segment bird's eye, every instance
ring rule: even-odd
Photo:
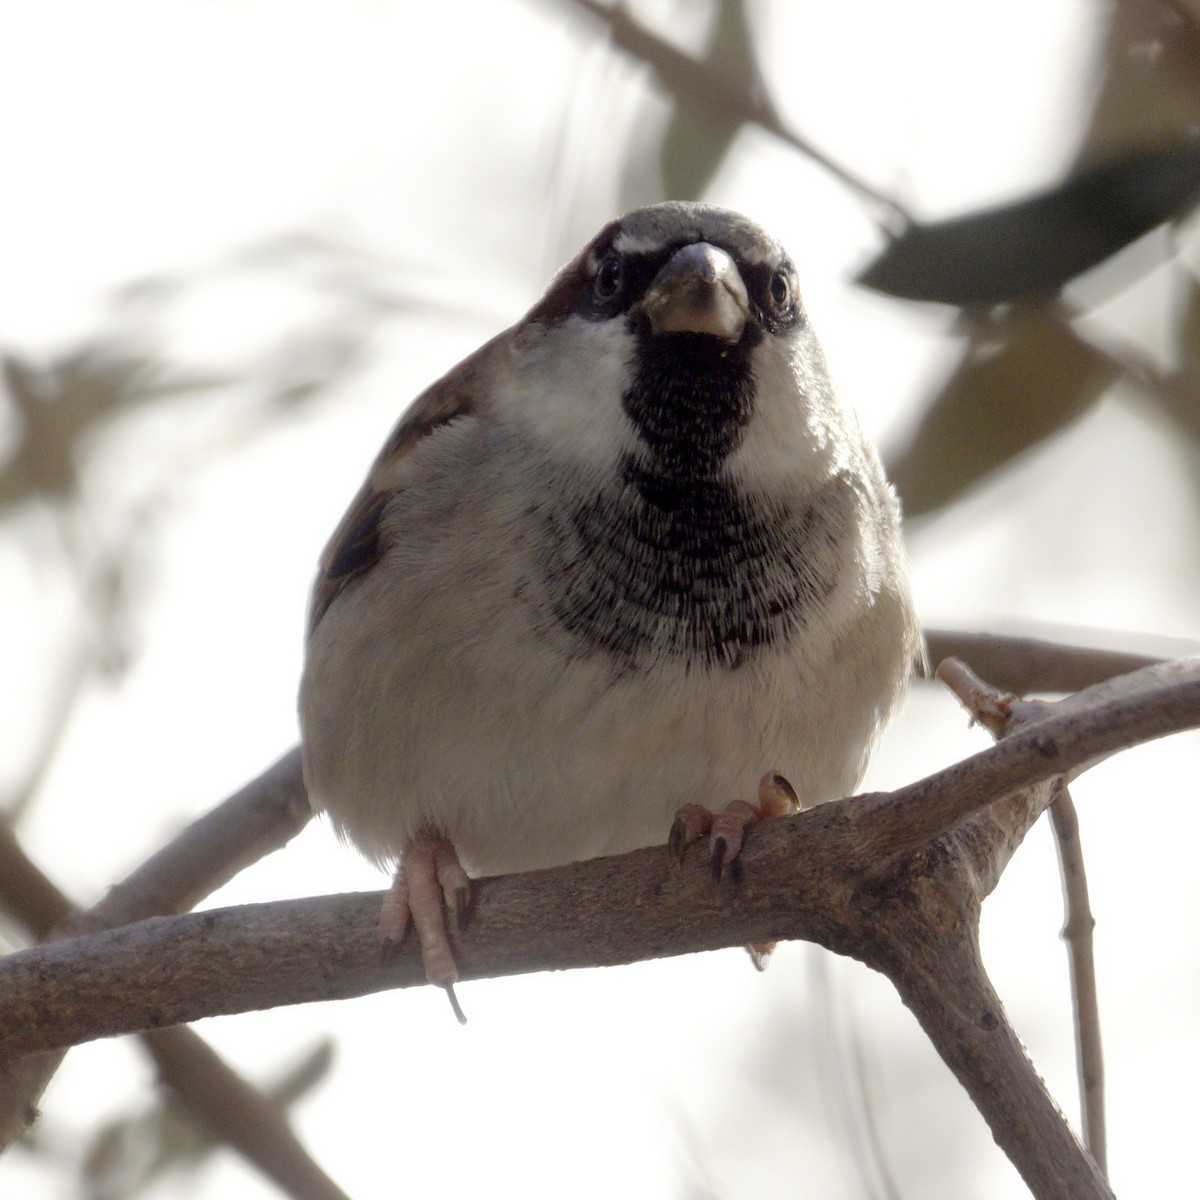
[[[769,283],[769,292],[772,303],[777,311],[781,311],[787,307],[791,298],[791,285],[788,272],[784,268],[780,268],[772,276]]]
[[[623,281],[623,265],[619,255],[610,252],[601,262],[597,271],[594,286],[596,296],[602,300],[608,300],[617,295],[621,288]]]

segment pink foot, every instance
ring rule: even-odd
[[[778,772],[769,772],[760,779],[757,806],[737,799],[716,815],[698,804],[685,804],[678,811],[669,836],[668,848],[677,862],[682,863],[687,846],[706,835],[711,837],[711,864],[714,881],[719,882],[723,876],[726,866],[737,859],[742,849],[746,830],[759,821],[797,811],[800,805],[797,795],[788,781]],[[763,970],[775,943],[764,943],[747,947],[756,968]]]
[[[678,810],[669,837],[668,846],[673,858],[682,863],[687,846],[709,834],[712,842],[711,858],[714,880],[720,881],[726,866],[737,859],[742,849],[745,832],[749,826],[759,821],[797,811],[801,805],[791,784],[779,772],[769,772],[760,779],[757,805],[736,799],[716,815],[699,804],[686,804]]]
[[[451,841],[441,836],[419,835],[405,847],[391,886],[384,897],[379,920],[379,933],[385,947],[401,943],[411,920],[417,934],[428,981],[446,990],[457,1019],[465,1024],[466,1018],[457,1000],[453,986],[459,976],[447,935],[444,911],[448,910],[456,929],[469,901],[470,883]]]

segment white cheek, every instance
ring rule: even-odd
[[[816,337],[806,330],[795,338],[783,340],[767,336],[754,352],[753,367],[757,390],[754,416],[739,447],[730,460],[731,471],[757,486],[793,488],[803,480],[821,481],[840,465],[846,442],[847,417],[836,399]]]
[[[523,423],[540,443],[570,448],[575,455],[594,465],[610,466],[621,454],[635,448],[635,434],[621,406],[621,397],[629,385],[635,341],[621,321],[592,322],[573,316],[554,326],[533,325],[522,331],[498,388],[497,399],[504,411]]]

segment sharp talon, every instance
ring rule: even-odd
[[[717,883],[721,882],[724,867],[727,848],[726,839],[722,836],[717,836],[713,841],[711,857],[711,863],[713,882]]]
[[[470,896],[470,891],[468,887],[456,887],[447,894],[447,905],[455,932],[459,930],[464,921],[469,904]]]
[[[444,984],[444,989],[446,992],[454,1014],[459,1024],[462,1025],[467,1025],[467,1018],[458,1000],[452,983]]]
[[[668,851],[678,866],[682,866],[684,861],[684,852],[685,846],[682,822],[676,819],[672,825],[668,840]]]
[[[459,1021],[466,1021],[451,986],[457,978],[457,970],[447,930],[447,911],[455,929],[469,902],[470,882],[451,842],[440,836],[420,835],[406,843],[392,886],[384,898],[380,921],[380,933],[385,946],[398,944],[410,922],[418,939],[427,982],[446,989]]]
[[[755,968],[760,972],[765,971],[769,963],[769,959],[776,946],[775,942],[759,944],[751,944],[746,947]]]
[[[687,847],[711,831],[713,818],[712,814],[702,806],[695,804],[686,804],[678,809],[668,837],[668,849],[678,864],[682,865],[685,859]]]
[[[410,920],[410,910],[407,879],[404,870],[401,866],[397,871],[390,887],[384,896],[380,911],[379,922],[379,937],[385,949],[398,946],[405,936]]]

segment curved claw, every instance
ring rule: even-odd
[[[746,801],[733,801],[712,820],[712,864],[714,881],[718,883],[723,876],[725,867],[737,859],[741,852],[746,829],[752,824],[762,819],[758,810]]]
[[[443,837],[420,836],[409,842],[381,907],[379,925],[381,941],[386,949],[399,943],[406,934],[410,921],[418,937],[427,981],[445,989],[457,1019],[465,1024],[466,1018],[454,992],[458,972],[447,934],[445,914],[449,913],[456,931],[469,906],[470,881],[459,860],[453,844]]]
[[[710,861],[714,882],[721,881],[727,866],[737,860],[741,852],[746,828],[758,821],[795,812],[801,807],[797,793],[783,774],[774,771],[764,774],[759,783],[757,805],[742,801],[734,801],[716,815],[699,804],[686,804],[678,810],[668,838],[669,854],[682,866],[687,846],[710,833],[712,841]]]
[[[718,835],[712,839],[712,846],[710,862],[713,883],[719,883],[723,876],[728,846],[725,838]]]
[[[677,811],[668,839],[669,852],[678,865],[682,865],[687,847],[710,832],[713,824],[713,813],[698,804],[686,804]]]

